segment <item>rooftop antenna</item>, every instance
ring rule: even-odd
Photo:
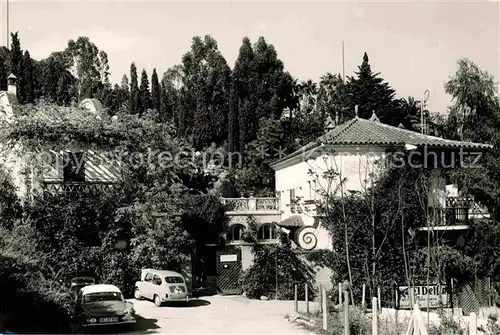
[[[424,128],[424,113],[425,105],[429,97],[430,93],[431,92],[427,89],[426,89],[422,98],[421,103],[420,110],[421,108],[421,133],[423,134],[425,133]]]
[[[345,65],[344,48],[344,41],[342,41],[342,75],[343,83],[345,83]]]
[[[7,35],[6,44],[7,49],[11,50],[10,49],[9,42],[10,35],[9,18],[9,0],[6,0],[6,26],[7,30],[6,35]]]

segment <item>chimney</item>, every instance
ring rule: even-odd
[[[355,117],[358,118],[358,112],[359,106],[357,105],[355,105]]]
[[[338,126],[339,124],[339,118],[338,111],[335,116],[335,125]]]
[[[17,77],[13,74],[12,73],[7,77],[8,85],[7,92],[17,97]]]

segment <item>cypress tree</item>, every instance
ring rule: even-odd
[[[253,107],[255,106],[254,101],[258,100],[255,89],[258,83],[258,78],[256,77],[255,60],[255,55],[249,38],[245,37],[239,50],[239,54],[234,66],[233,77],[235,87],[234,89],[237,95],[233,102],[238,106],[238,110],[233,112],[233,118],[236,112],[238,116],[238,129],[237,133],[239,142],[238,147],[242,151],[245,147],[245,145],[255,138],[257,132],[258,118]],[[236,130],[235,125],[231,129]]]
[[[5,64],[5,59],[2,57],[0,57],[0,91],[4,91],[7,90],[7,72]]]
[[[161,107],[161,98],[160,87],[157,74],[156,69],[153,69],[153,71],[151,81],[151,106],[152,108],[158,110],[156,111],[160,111]]]
[[[34,69],[33,68],[33,62],[31,58],[28,50],[26,50],[23,57],[22,62],[21,71],[22,75],[21,76],[22,80],[20,83],[20,87],[23,93],[23,103],[33,103],[35,98],[34,87],[33,78],[34,80],[33,73]]]
[[[163,122],[167,122],[169,119],[168,113],[167,108],[168,110],[167,103],[168,105],[166,89],[164,82],[162,80],[159,93],[160,101],[160,105],[159,110],[160,118]]]
[[[229,106],[228,129],[228,148],[229,152],[237,152],[239,148],[239,140],[238,107],[238,95],[236,85],[232,79],[229,101]]]
[[[14,33],[11,33],[11,54],[10,52],[11,58],[11,72],[15,74],[20,80],[21,74],[21,65],[23,57],[22,50],[20,45],[20,41],[18,36],[18,32]]]
[[[132,63],[130,67],[130,88],[129,103],[130,109],[134,114],[139,112],[139,97],[138,80],[137,69],[135,63]]]
[[[141,81],[139,89],[139,98],[140,104],[139,108],[140,114],[142,114],[148,109],[151,107],[151,100],[149,88],[149,82],[146,70],[144,69],[143,68],[141,75]]]

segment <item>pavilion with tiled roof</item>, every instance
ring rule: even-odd
[[[428,135],[405,129],[402,127],[396,127],[381,123],[374,113],[370,119],[356,117],[344,123],[333,128],[316,140],[305,145],[296,151],[274,162],[271,167],[274,167],[285,161],[313,150],[323,145],[336,146],[366,146],[395,147],[410,145],[419,148],[426,147],[429,149],[445,149],[452,150],[457,149],[481,151],[490,150],[493,146],[489,144],[452,140],[442,138]]]

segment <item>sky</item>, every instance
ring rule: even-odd
[[[218,1],[181,2],[177,1],[88,1],[10,0],[10,30],[19,32],[22,48],[29,50],[32,57],[38,59],[47,57],[51,52],[63,50],[70,39],[86,36],[108,54],[112,83],[120,82],[122,76],[129,73],[130,64],[133,60],[139,69],[145,68],[150,76],[154,67],[160,74],[180,62],[182,55],[189,50],[193,36],[211,35],[217,40],[219,48],[230,66],[234,65],[243,37],[248,36],[254,43],[261,35],[274,46],[287,71],[300,80],[312,79],[317,80],[327,72],[342,73],[342,41],[344,41],[345,76],[352,75],[362,60],[363,53],[367,51],[373,72],[378,72],[396,91],[398,96],[421,98],[426,89],[431,91],[426,105],[433,111],[444,113],[452,98],[444,92],[443,83],[456,71],[458,58],[466,57],[500,79],[500,4],[499,0],[479,1],[421,1],[417,2],[401,1],[329,1],[306,2],[290,1]],[[1,45],[6,44],[6,0],[1,0]]]

